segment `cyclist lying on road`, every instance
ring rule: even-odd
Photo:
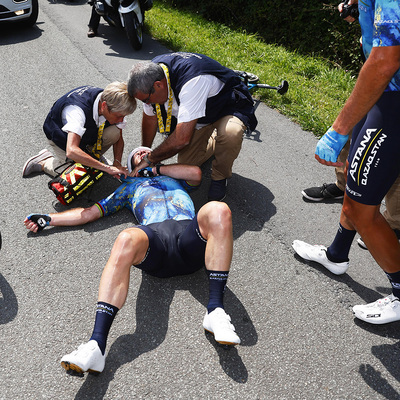
[[[141,225],[126,229],[120,233],[115,242],[109,259],[103,271],[100,283],[94,330],[89,341],[61,359],[61,364],[66,370],[70,369],[79,372],[102,372],[105,364],[105,352],[108,333],[117,312],[124,304],[128,292],[130,268],[133,265],[151,275],[163,278],[192,273],[205,266],[209,281],[209,301],[203,323],[204,329],[214,334],[215,340],[221,344],[236,345],[241,342],[229,317],[224,310],[223,297],[232,258],[233,246],[231,211],[224,202],[208,202],[195,214],[193,203],[187,191],[201,183],[201,170],[196,166],[175,164],[171,165],[159,165],[145,170],[153,177],[128,178],[117,190],[105,199],[88,208],[76,208],[59,213],[47,214],[31,214],[24,221],[26,228],[33,232],[38,232],[48,225],[53,226],[69,226],[85,224],[117,211],[124,206],[129,206]],[[128,159],[128,168],[131,172],[151,150],[147,148],[141,147],[132,151]]]

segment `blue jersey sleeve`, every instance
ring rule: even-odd
[[[96,203],[102,212],[102,216],[106,216],[118,211],[124,207],[131,208],[131,200],[134,196],[137,187],[140,183],[140,179],[128,177],[121,179],[124,183],[118,187],[113,193],[106,198]]]
[[[400,45],[400,5],[398,0],[393,1],[385,0],[363,0],[359,5],[360,15],[359,20],[362,32],[362,40],[363,50],[366,58],[368,58],[373,47],[381,47],[396,46]],[[393,77],[386,90],[393,91],[400,91],[400,69]]]
[[[396,46],[400,44],[400,34],[399,30],[400,18],[400,8],[399,1],[377,0],[375,5],[374,28],[374,34],[373,45],[374,47],[391,46]]]

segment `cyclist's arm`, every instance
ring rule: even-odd
[[[349,98],[333,124],[333,128],[340,134],[348,134],[357,123],[366,115],[381,96],[388,85],[391,79],[400,66],[400,46],[388,46],[384,47],[374,47],[361,70],[355,86]]]
[[[83,225],[87,223],[92,222],[100,218],[102,214],[99,208],[95,205],[87,208],[76,208],[62,212],[58,213],[42,214],[31,214],[26,217],[24,221],[25,227],[32,232],[36,233],[44,228],[46,223],[39,227],[38,223],[39,223],[38,219],[44,221],[46,220],[48,226],[74,226]]]
[[[87,208],[77,208],[58,213],[50,214],[51,220],[49,224],[51,226],[72,226],[83,225],[87,223],[92,222],[102,217],[100,211],[96,205],[92,206]]]

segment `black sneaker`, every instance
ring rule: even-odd
[[[325,200],[336,200],[344,198],[344,191],[340,190],[335,183],[328,184],[324,183],[321,187],[314,187],[303,190],[302,194],[306,199],[317,202]]]
[[[225,198],[226,194],[227,179],[223,179],[221,180],[211,180],[211,182],[208,194],[208,201],[221,201]]]

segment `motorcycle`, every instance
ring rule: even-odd
[[[94,0],[94,5],[96,13],[101,16],[111,26],[124,29],[131,45],[136,50],[140,50],[143,43],[143,38],[144,16],[145,12],[151,9],[153,5],[153,0]]]

